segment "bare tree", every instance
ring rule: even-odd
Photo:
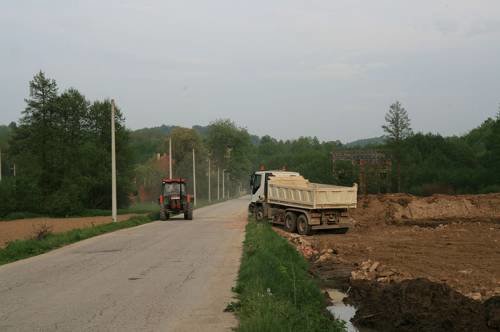
[[[393,151],[393,157],[396,163],[397,171],[397,189],[399,193],[401,190],[401,168],[402,146],[403,140],[412,135],[412,131],[409,117],[407,112],[400,102],[397,101],[391,105],[389,111],[386,113],[385,118],[386,124],[382,126],[383,129],[387,135],[387,138],[389,145]]]

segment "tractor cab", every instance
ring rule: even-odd
[[[193,216],[191,197],[187,192],[186,185],[186,180],[181,178],[175,179],[166,178],[162,180],[162,186],[159,200],[160,206],[160,220],[166,220],[170,218],[170,216],[183,213],[186,220],[192,220],[192,214]]]

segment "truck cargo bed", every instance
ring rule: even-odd
[[[314,209],[339,209],[356,208],[357,202],[357,184],[351,187],[336,186],[330,185],[311,183],[300,176],[292,179],[285,179],[277,177],[269,182],[268,193],[268,203],[273,204],[278,204],[301,208]]]

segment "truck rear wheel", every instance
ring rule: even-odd
[[[291,212],[287,212],[285,215],[285,229],[289,232],[296,232],[297,228],[297,217],[295,213]]]
[[[311,228],[309,224],[308,225],[307,217],[303,214],[301,214],[297,219],[297,230],[299,234],[304,235],[310,235],[311,231]]]

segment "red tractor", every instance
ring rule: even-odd
[[[159,200],[160,206],[160,220],[166,220],[170,218],[170,216],[183,213],[185,220],[193,220],[193,209],[191,199],[191,195],[188,194],[186,188],[186,180],[181,178],[175,179],[166,178],[162,180],[162,189]]]

